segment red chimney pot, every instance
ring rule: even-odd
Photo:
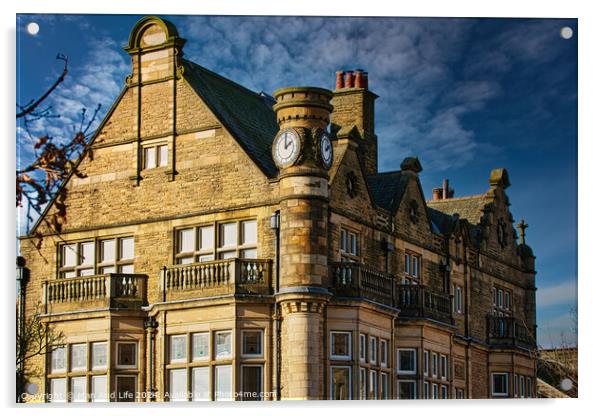
[[[343,88],[344,84],[344,82],[343,71],[339,71],[341,70],[337,71],[336,72],[336,85],[335,89],[338,89],[336,90]]]

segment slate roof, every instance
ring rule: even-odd
[[[462,218],[466,219],[470,224],[477,225],[479,224],[484,212],[485,207],[489,202],[485,195],[476,195],[474,196],[461,197],[442,200],[433,200],[427,201],[427,206],[432,209],[448,215],[450,216],[456,213]]]
[[[400,171],[394,171],[396,172],[380,173],[366,176],[366,181],[374,202],[380,207],[389,211],[396,211],[400,204],[408,183],[408,177]]]
[[[272,141],[279,129],[275,113],[269,105],[269,99],[192,62],[183,59],[182,63],[184,67],[184,78],[208,106],[219,120],[268,177],[276,177],[278,170],[271,156]]]

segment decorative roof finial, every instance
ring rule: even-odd
[[[517,224],[517,228],[518,228],[520,232],[520,235],[519,240],[520,244],[524,245],[526,244],[525,239],[525,233],[526,227],[527,229],[529,225],[525,222],[524,218]]]

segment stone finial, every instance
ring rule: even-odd
[[[492,188],[502,187],[502,189],[506,189],[511,185],[509,180],[508,171],[504,168],[499,168],[492,170],[489,180],[489,183]]]
[[[417,157],[406,157],[400,165],[401,171],[411,171],[417,174],[421,172],[423,170],[421,165]]]
[[[527,244],[525,238],[526,234],[525,232],[529,225],[526,223],[524,219],[520,219],[522,220],[517,224],[517,228],[519,229],[519,242],[522,246],[523,245]]]

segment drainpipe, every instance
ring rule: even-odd
[[[154,317],[150,317],[144,321],[144,328],[147,334],[149,348],[148,361],[148,371],[149,375],[148,380],[148,401],[156,401],[156,390],[154,384],[154,358],[155,336],[155,332],[159,325]]]
[[[25,330],[25,300],[26,286],[29,279],[28,269],[25,268],[25,260],[22,256],[17,256],[16,261],[16,279],[19,292],[18,293],[17,329],[17,339],[20,339]],[[17,371],[17,387],[16,391],[17,395],[17,402],[22,402],[23,389],[25,381],[24,376],[24,372],[25,364],[23,359],[25,354],[21,347],[19,350],[19,367]]]
[[[281,319],[279,305],[275,303],[274,320],[274,328],[275,332],[274,336],[275,340],[274,362],[274,366],[276,373],[276,381],[275,385],[276,395],[276,400],[281,401]],[[279,293],[280,265],[280,211],[276,210],[270,217],[270,228],[275,232],[275,293]]]

